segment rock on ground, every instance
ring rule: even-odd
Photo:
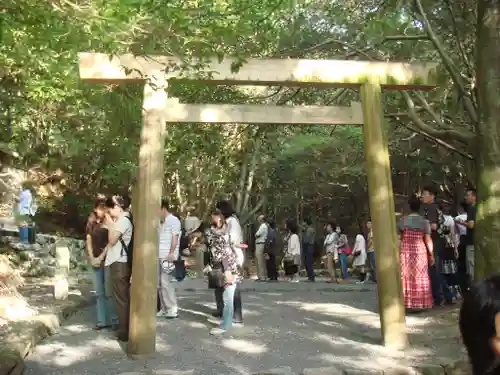
[[[433,311],[427,315],[408,317],[407,322],[412,347],[404,352],[395,352],[380,346],[380,326],[376,308],[376,293],[374,284],[356,285],[330,285],[323,282],[290,284],[286,283],[256,283],[248,280],[242,285],[245,327],[238,328],[230,335],[219,337],[210,336],[208,332],[216,323],[209,314],[214,307],[213,294],[201,280],[188,280],[178,284],[179,293],[180,318],[175,320],[158,320],[157,325],[157,353],[147,360],[128,360],[120,344],[114,340],[111,332],[93,332],[94,308],[89,308],[73,316],[61,330],[60,334],[47,338],[27,359],[27,374],[35,375],[62,374],[84,375],[101,374],[170,374],[209,375],[300,374],[307,370],[310,375],[327,374],[315,371],[322,368],[339,369],[344,374],[346,368],[352,373],[381,372],[388,369],[435,364],[439,369],[442,363],[450,363],[463,357],[464,353],[458,338],[456,323],[456,310]]]

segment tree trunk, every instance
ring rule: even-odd
[[[475,279],[497,273],[500,268],[500,253],[497,240],[500,236],[500,105],[500,0],[479,0],[478,5],[477,56],[477,87],[479,99],[479,110],[480,118],[477,127],[477,140],[476,149],[478,192],[478,207],[475,230],[476,262]]]

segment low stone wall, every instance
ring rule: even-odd
[[[45,234],[36,234],[36,243],[32,244],[21,243],[18,237],[12,236],[2,236],[0,240],[2,246],[0,246],[0,253],[6,254],[10,260],[21,272],[22,276],[33,277],[55,277],[57,268],[56,261],[56,248],[60,246],[64,246],[68,247],[70,254],[70,268],[85,271],[88,267],[85,251],[85,241],[71,238]]]

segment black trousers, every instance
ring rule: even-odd
[[[469,278],[467,274],[466,265],[466,247],[465,236],[460,236],[460,243],[458,247],[458,251],[459,255],[457,262],[458,274],[458,282],[461,289],[462,293],[465,293],[468,289],[470,282]]]
[[[268,254],[268,258],[269,257],[266,261],[267,274],[269,279],[274,280],[278,280],[278,273],[276,261],[276,255],[274,254]]]
[[[234,297],[234,309],[233,320],[236,322],[243,322],[242,306],[240,284],[237,284]],[[222,316],[223,304],[223,294],[224,288],[216,288],[214,290],[216,305],[217,312]]]

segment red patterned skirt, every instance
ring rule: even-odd
[[[402,238],[400,246],[400,257],[402,282],[404,297],[405,308],[418,309],[433,308],[433,300],[431,286],[428,269],[428,255],[425,244],[423,240],[423,233],[405,228],[402,234]]]

